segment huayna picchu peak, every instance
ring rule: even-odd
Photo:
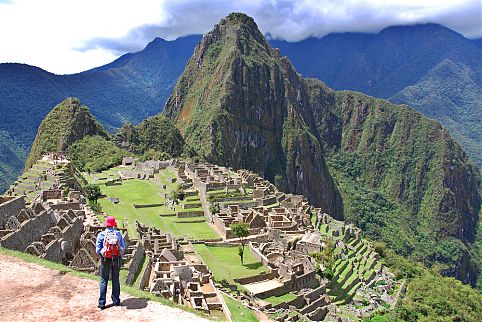
[[[410,108],[349,91],[335,92],[318,80],[304,78],[298,74],[289,61],[267,43],[252,19],[242,14],[230,14],[205,35],[197,46],[162,113],[172,119],[183,135],[187,145],[195,149],[200,156],[213,163],[253,170],[285,191],[303,194],[315,205],[339,219],[344,218],[364,228],[369,237],[382,240],[401,253],[429,265],[441,263],[443,272],[458,278],[467,283],[475,284],[478,267],[471,255],[480,210],[479,174],[460,147],[440,125]]]
[[[287,59],[281,57],[277,51],[271,48],[257,28],[252,18],[236,13],[224,19],[202,38],[179,80],[163,111],[180,129],[188,145],[192,146],[200,155],[210,162],[253,170],[288,192],[301,193],[308,197],[311,202],[337,218],[342,219],[343,204],[337,188],[329,172],[323,156],[322,146],[311,111],[311,104],[306,86]]]

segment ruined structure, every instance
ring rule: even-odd
[[[148,258],[148,264],[143,272],[139,287],[152,293],[186,306],[208,313],[213,310],[227,311],[227,307],[213,282],[211,274],[208,268],[195,253],[190,243],[182,240],[177,240],[170,234],[151,227],[147,227],[136,222],[136,229],[138,233],[138,245],[134,251],[133,261],[129,266],[129,273],[125,283],[131,282],[131,276],[140,270],[139,259],[145,254]]]

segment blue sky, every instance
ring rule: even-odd
[[[321,37],[331,32],[377,32],[387,26],[394,25],[433,22],[445,25],[470,38],[482,37],[481,0],[278,0],[256,0],[246,1],[206,0],[202,1],[186,0],[41,0],[0,0],[0,62],[18,62],[37,66],[52,72],[61,74],[77,72],[108,63],[124,53],[140,50],[155,37],[174,39],[180,36],[209,31],[221,18],[234,11],[247,13],[254,18],[263,33],[270,33],[273,37],[293,41],[300,40],[310,36]]]

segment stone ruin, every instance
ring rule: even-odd
[[[152,293],[170,300],[178,304],[187,306],[208,313],[213,310],[227,311],[226,305],[213,283],[211,273],[207,267],[196,254],[191,244],[183,240],[176,240],[170,233],[163,233],[159,230],[151,227],[147,227],[136,222],[136,229],[139,234],[130,265],[126,283],[133,281],[130,277],[136,274],[141,270],[142,262],[141,258],[145,255],[148,259],[148,264],[143,272],[139,287]]]
[[[220,197],[215,200],[220,206],[219,214],[207,214],[209,221],[222,236],[226,243],[238,243],[230,228],[233,223],[243,222],[248,224],[250,233],[248,238],[250,252],[269,269],[269,273],[235,280],[249,290],[249,303],[269,313],[286,313],[285,320],[297,320],[302,319],[321,320],[332,315],[340,304],[371,302],[362,313],[372,312],[391,299],[386,289],[377,288],[376,296],[372,291],[376,283],[393,286],[392,275],[381,264],[371,245],[361,238],[361,231],[356,227],[334,219],[311,205],[303,196],[282,193],[272,184],[249,171],[243,170],[234,171],[230,169],[209,164],[195,164],[173,160],[170,167],[177,173],[178,178],[189,179],[207,205],[211,191],[226,191],[227,198]],[[333,267],[335,276],[331,282],[320,278],[315,270],[315,264],[310,254],[321,251],[326,248],[329,242],[335,246],[336,260]],[[274,306],[262,301],[266,297],[283,295],[290,292],[296,296],[294,300]],[[227,192],[237,188],[244,193],[244,197],[231,197]],[[297,314],[288,316],[290,309],[296,309]],[[359,317],[361,311],[353,312]]]

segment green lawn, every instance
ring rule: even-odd
[[[207,246],[203,244],[197,244],[193,245],[195,249],[212,272],[216,280],[219,281],[226,279],[231,284],[236,284],[233,280],[233,278],[247,277],[266,271],[266,268],[252,255],[247,246],[245,247],[244,258],[244,265],[241,265],[238,253],[238,247],[225,247]]]
[[[107,196],[119,198],[120,202],[115,204],[105,198],[99,200],[103,210],[109,215],[115,216],[119,224],[126,222],[126,227],[132,239],[137,237],[134,224],[135,220],[150,226],[156,227],[164,231],[173,233],[176,237],[185,237],[197,239],[213,239],[219,237],[212,229],[207,222],[188,223],[194,219],[203,219],[203,217],[195,218],[160,217],[160,214],[167,214],[175,212],[164,206],[145,208],[134,208],[132,204],[162,204],[166,201],[159,194],[160,188],[152,182],[144,180],[132,179],[130,180],[124,180],[122,185],[106,186],[100,183],[101,192]],[[99,177],[105,176],[103,172],[102,174],[95,174]],[[198,208],[186,210],[197,210]]]
[[[272,304],[272,305],[276,305],[280,303],[292,301],[298,297],[295,294],[291,293],[286,293],[286,294],[278,296],[272,296],[264,299],[264,301],[265,301]]]
[[[223,297],[231,313],[233,321],[240,321],[257,322],[259,321],[251,310],[247,308],[241,303],[225,295],[223,295]]]

